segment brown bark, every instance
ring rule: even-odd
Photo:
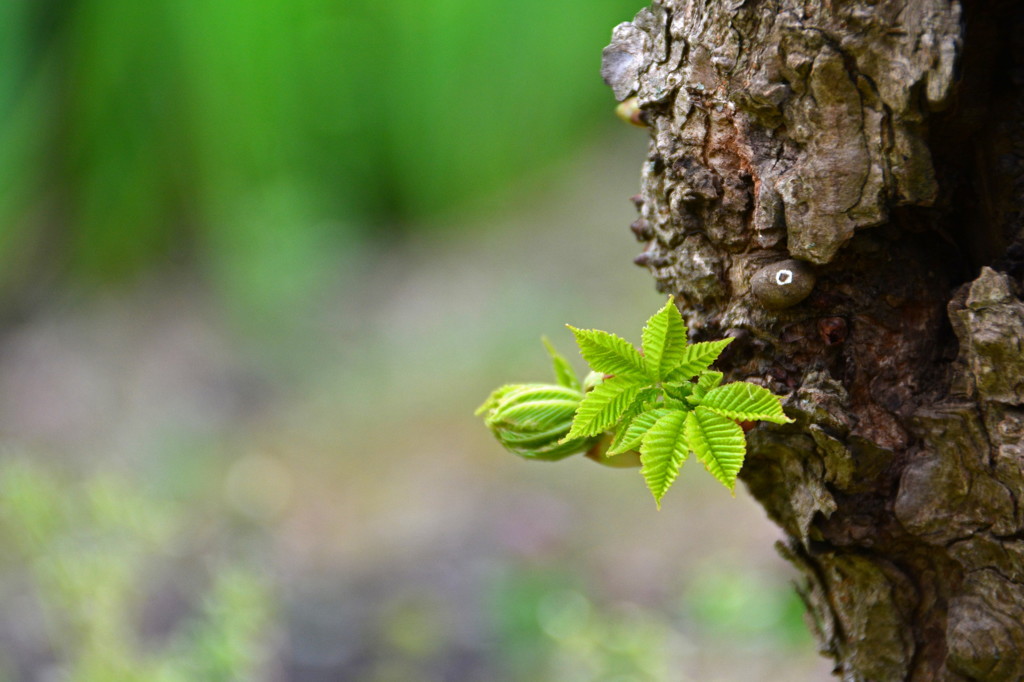
[[[779,548],[803,573],[801,589],[823,652],[835,658],[837,674],[848,680],[1024,680],[1024,121],[1024,4],[1015,1],[883,0],[662,0],[616,28],[604,56],[603,75],[620,100],[634,95],[652,134],[633,231],[648,245],[636,261],[650,269],[660,290],[675,294],[697,340],[736,336],[720,366],[734,379],[755,380],[784,395],[794,426],[761,425],[748,434],[751,451],[741,477],[790,540]]]

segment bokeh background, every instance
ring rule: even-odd
[[[555,464],[525,463],[502,451],[472,412],[496,384],[549,379],[542,333],[581,365],[563,323],[614,330],[632,339],[661,301],[645,272],[629,263],[637,248],[627,231],[646,135],[615,120],[612,97],[598,77],[599,57],[612,28],[642,7],[631,0],[391,0],[4,0],[0,5],[0,605],[0,681],[152,682],[253,680],[271,682],[525,680],[548,681],[821,680],[828,672],[804,627],[791,569],[773,552],[778,533],[743,489],[733,499],[698,466],[688,465],[659,513],[635,471],[607,469],[578,457]]]

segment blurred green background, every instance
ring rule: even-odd
[[[645,272],[629,264],[637,248],[627,230],[646,136],[615,121],[612,97],[598,77],[599,57],[613,27],[642,7],[624,0],[414,1],[358,4],[341,0],[7,0],[0,5],[0,543],[0,682],[459,680],[816,680],[828,675],[804,628],[791,570],[771,550],[779,534],[742,490],[734,501],[708,476],[688,467],[658,513],[636,472],[604,469],[579,458],[551,465],[522,462],[501,451],[471,410],[500,382],[548,379],[542,333],[571,354],[565,322],[637,336],[643,320],[662,303]]]

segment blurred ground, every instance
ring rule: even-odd
[[[502,451],[472,412],[494,386],[509,381],[548,380],[549,367],[539,337],[546,334],[566,356],[578,358],[564,323],[611,330],[636,340],[644,320],[663,303],[645,272],[629,264],[638,249],[626,227],[635,217],[630,203],[644,146],[642,134],[624,130],[615,143],[580,154],[563,169],[567,185],[524,186],[519,208],[486,228],[473,216],[439,231],[410,231],[341,257],[317,301],[286,318],[241,320],[226,317],[204,284],[166,273],[131,291],[79,300],[70,292],[0,338],[0,432],[7,462],[24,462],[80,485],[115,469],[132,492],[178,511],[176,531],[144,552],[143,579],[126,602],[143,625],[142,648],[158,646],[163,633],[198,610],[194,594],[217,582],[194,566],[241,566],[269,589],[267,624],[252,636],[251,679],[311,682],[346,680],[594,680],[805,681],[827,679],[829,669],[806,634],[790,583],[795,574],[772,550],[779,534],[742,489],[734,499],[697,465],[689,463],[658,513],[637,472],[603,468],[577,457],[555,464],[525,463]],[[19,623],[39,620],[33,564],[49,546],[24,544],[30,562],[4,561],[0,595],[21,595],[0,617],[0,680],[60,679],[59,632],[44,626],[19,635]]]

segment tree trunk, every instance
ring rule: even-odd
[[[801,591],[824,653],[836,659],[836,673],[846,680],[1024,680],[1024,171],[1024,2],[930,0],[663,0],[616,28],[604,54],[603,75],[621,101],[633,95],[652,136],[632,231],[648,245],[636,261],[651,270],[661,291],[674,293],[697,340],[736,336],[719,366],[734,379],[756,380],[783,395],[792,426],[760,425],[748,434],[750,450],[741,478],[789,538],[780,551],[803,572]]]

